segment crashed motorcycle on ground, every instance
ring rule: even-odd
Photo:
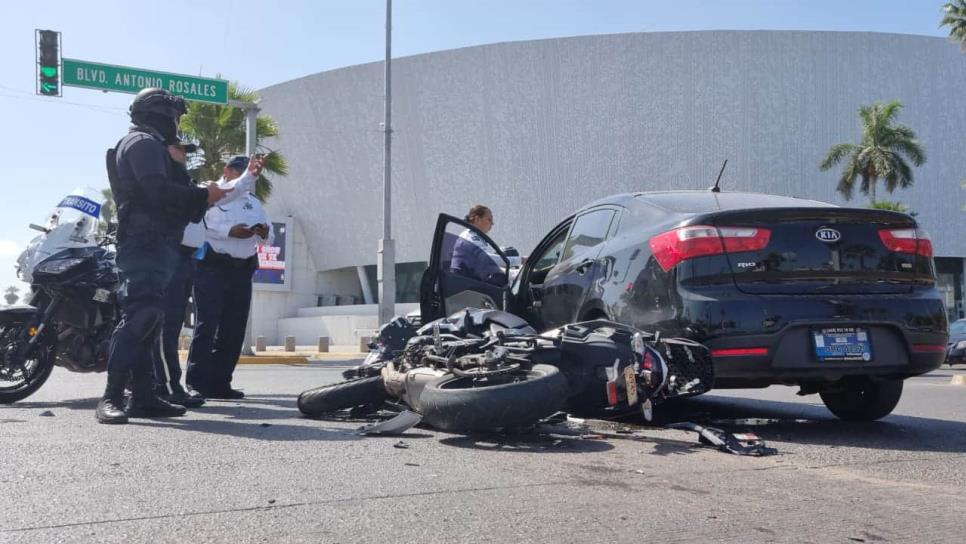
[[[18,276],[32,287],[25,304],[0,307],[0,404],[12,403],[25,398],[37,391],[49,377],[54,366],[60,366],[75,372],[100,372],[106,370],[111,335],[115,324],[118,276],[113,253],[107,249],[113,237],[99,231],[98,219],[103,200],[100,194],[92,189],[80,189],[63,198],[43,226],[29,225],[42,233],[32,240],[17,260]]]
[[[347,409],[375,411],[387,405],[404,406],[422,415],[422,420],[437,429],[454,432],[486,431],[530,426],[560,410],[578,414],[624,413],[639,409],[650,420],[654,405],[669,398],[697,395],[709,391],[714,381],[710,353],[703,345],[685,339],[667,338],[606,320],[573,323],[540,334],[520,317],[502,311],[468,309],[418,327],[412,320],[400,317],[383,326],[365,363],[342,374],[349,381],[317,387],[301,393],[297,405],[303,414],[317,417]]]

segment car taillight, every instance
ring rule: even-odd
[[[892,252],[916,254],[926,257],[933,257],[933,249],[930,237],[924,229],[918,228],[907,228],[905,229],[883,229],[879,230],[879,236],[884,245]]]
[[[649,241],[654,257],[665,271],[669,271],[680,262],[702,256],[763,250],[770,242],[771,230],[758,227],[718,227],[701,225],[678,228],[652,237]]]

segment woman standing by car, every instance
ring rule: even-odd
[[[451,270],[456,273],[498,285],[506,284],[507,278],[503,260],[482,237],[470,229],[465,229],[459,236],[454,245],[451,264]],[[486,205],[476,204],[470,208],[464,220],[485,234],[489,233],[494,224],[493,213]]]

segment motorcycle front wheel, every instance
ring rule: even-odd
[[[425,422],[440,430],[455,432],[486,431],[529,426],[552,414],[565,405],[569,390],[567,379],[555,366],[538,364],[527,370],[510,375],[487,378],[469,378],[449,374],[427,384],[419,399]]]
[[[305,391],[299,395],[297,403],[299,411],[308,416],[317,416],[359,406],[381,403],[390,397],[385,389],[382,375],[321,386]]]
[[[39,389],[48,379],[54,366],[54,358],[52,350],[49,346],[39,346],[32,357],[22,361],[18,361],[17,353],[21,345],[25,323],[7,323],[0,326],[0,404],[9,404],[27,398]]]

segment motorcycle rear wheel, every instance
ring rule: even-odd
[[[382,376],[371,377],[321,386],[305,391],[298,396],[298,410],[308,416],[316,416],[354,407],[379,403],[389,398],[385,388]]]
[[[440,430],[456,432],[487,431],[531,425],[559,410],[566,402],[569,390],[568,381],[556,366],[548,365],[535,365],[529,370],[523,371],[511,377],[485,380],[447,375],[429,383],[420,396],[420,402],[425,422]]]
[[[40,347],[36,358],[24,360],[22,367],[16,364],[13,359],[25,323],[6,323],[0,327],[0,404],[10,404],[28,397],[34,393],[47,381],[54,367],[54,357],[51,349],[44,346]]]

